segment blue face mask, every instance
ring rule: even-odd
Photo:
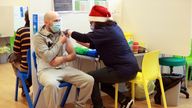
[[[59,21],[57,22],[53,22],[53,25],[50,27],[53,32],[55,33],[60,31],[61,27],[61,25]]]

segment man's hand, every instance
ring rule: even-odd
[[[49,64],[54,67],[58,66],[65,62],[64,59],[64,57],[62,56],[58,57],[55,57]]]
[[[59,40],[62,44],[66,43],[67,39],[67,37],[65,36],[60,36]]]

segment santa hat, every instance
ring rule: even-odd
[[[107,8],[106,8],[102,6],[97,5],[93,6],[89,15],[89,21],[100,22],[106,22],[109,18],[110,20],[111,15]]]

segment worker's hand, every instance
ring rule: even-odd
[[[66,29],[63,33],[68,37],[70,37],[73,31],[69,29]]]
[[[49,64],[54,67],[58,66],[64,63],[65,61],[64,62],[64,57],[62,56],[58,57],[55,57]]]
[[[68,35],[71,36],[73,31],[69,29],[68,31]]]
[[[69,29],[65,29],[67,30],[63,31],[63,34],[67,37],[71,36],[68,34]]]
[[[67,37],[63,35],[64,36],[60,36],[59,40],[62,44],[66,43],[67,39]]]

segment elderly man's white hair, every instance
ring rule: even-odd
[[[50,12],[45,13],[44,17],[44,21],[48,21],[53,19],[55,16],[59,16],[59,14],[57,12],[53,11],[48,11]]]

